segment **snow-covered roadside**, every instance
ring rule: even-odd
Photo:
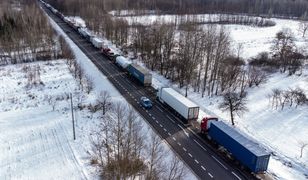
[[[84,70],[86,74],[90,75],[93,79],[95,86],[94,84],[95,89],[93,94],[100,94],[98,93],[105,90],[109,92],[112,98],[112,101],[115,102],[119,101],[124,103],[128,105],[128,104],[124,98],[108,80],[106,76],[104,76],[92,62],[78,47],[64,32],[50,17],[49,19],[53,27],[59,34],[63,36],[73,51],[76,57],[77,62],[79,63]],[[85,114],[84,117],[77,117],[77,119],[80,119],[78,123],[79,123],[79,134],[83,133],[82,138],[74,143],[74,148],[76,152],[81,150],[80,146],[84,146],[84,149],[90,149],[90,144],[89,139],[86,139],[86,135],[82,132],[87,131],[85,132],[93,131],[93,127],[88,126],[89,123],[85,120]],[[148,125],[144,119],[142,122],[144,127],[147,131],[148,138],[150,138],[150,131],[152,131],[149,125]],[[79,152],[79,157],[77,154],[77,158],[85,164],[89,163],[89,159],[85,160],[82,155],[86,152]],[[193,180],[197,178],[195,176],[187,167],[187,176],[186,174],[187,179]],[[167,151],[170,147],[165,144],[165,148]],[[169,150],[169,157],[173,152]],[[95,95],[91,98],[95,99]],[[83,168],[90,168],[85,166]],[[80,120],[83,121],[85,122],[80,122]],[[89,171],[92,169],[91,167]]]

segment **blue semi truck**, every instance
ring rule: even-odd
[[[217,118],[212,119],[210,118],[208,119],[206,118],[202,120],[201,127],[202,131],[207,133],[208,137],[213,141],[222,146],[238,161],[244,166],[254,173],[261,173],[266,171],[267,169],[270,157],[270,153],[263,148],[259,146],[259,144],[249,139],[237,131],[233,128],[221,121],[217,121]]]
[[[127,68],[127,70],[130,76],[132,76],[137,79],[140,83],[142,83],[143,86],[151,86],[152,82],[152,74],[146,69],[142,67],[137,64],[130,64]]]

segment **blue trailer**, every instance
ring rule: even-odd
[[[236,159],[244,166],[251,170],[251,172],[258,173],[266,171],[269,163],[270,155],[265,149],[261,147],[255,142],[247,138],[241,134],[233,128],[220,121],[212,121],[208,133],[208,134],[215,142],[222,146]]]
[[[135,78],[145,86],[151,86],[152,80],[152,76],[150,72],[144,68],[136,64],[130,64],[127,68],[128,73]]]

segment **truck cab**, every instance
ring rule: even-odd
[[[210,127],[212,121],[218,121],[218,118],[214,117],[204,117],[201,122],[201,126],[200,124],[201,129],[201,133],[207,133]]]

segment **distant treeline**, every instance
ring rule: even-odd
[[[38,5],[36,0],[21,0],[19,1],[10,1],[0,2],[1,7],[0,20],[0,65],[13,64],[26,62],[46,59],[55,58],[59,58],[60,49],[56,39],[55,32],[52,27],[51,27],[47,18],[43,13],[43,12]]]
[[[241,13],[252,15],[272,17],[284,17],[288,18],[295,17],[301,17],[306,15],[308,11],[308,0],[166,0],[103,0],[105,1],[97,0],[47,0],[47,2],[51,4],[63,12],[69,14],[75,14],[81,11],[91,9],[99,9],[106,12],[107,11],[120,9],[133,10],[141,10],[145,9],[152,10],[156,10],[159,12],[173,14],[202,13],[218,13],[243,14]]]

